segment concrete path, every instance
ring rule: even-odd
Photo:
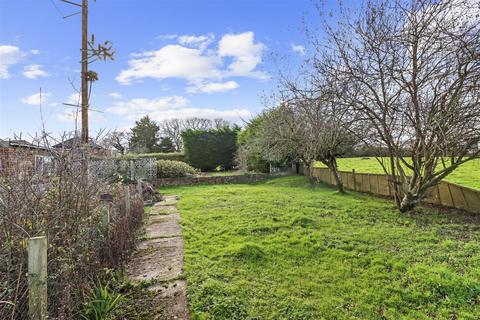
[[[157,308],[161,314],[155,315],[154,319],[190,319],[186,294],[186,281],[182,279],[184,245],[182,235],[182,230],[179,222],[180,215],[176,207],[178,200],[178,196],[165,196],[163,201],[155,204],[150,214],[146,229],[145,240],[140,243],[127,269],[127,277],[134,282],[152,283],[147,289],[154,294],[154,298],[162,308]]]

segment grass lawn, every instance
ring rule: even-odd
[[[468,187],[480,190],[480,159],[475,159],[464,164],[448,176],[445,180]],[[374,156],[367,159],[357,158],[339,158],[338,163],[339,169],[343,171],[351,171],[354,169],[360,173],[384,173],[382,168]],[[317,162],[316,166],[321,167],[325,167],[321,162]]]
[[[279,178],[255,184],[210,185],[161,188],[162,193],[182,195],[179,204],[185,240],[185,275],[188,281],[188,291],[190,307],[195,319],[475,319],[480,315],[480,217],[455,214],[443,214],[431,209],[420,209],[416,214],[400,214],[390,201],[352,193],[342,195],[325,186],[310,187],[304,177],[292,176]]]

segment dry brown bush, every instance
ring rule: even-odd
[[[137,231],[141,225],[144,211],[142,199],[135,192],[135,188],[131,186],[131,209],[128,216],[126,212],[124,186],[119,182],[107,181],[92,165],[89,147],[73,146],[67,149],[53,149],[45,139],[48,151],[34,151],[33,154],[46,154],[52,161],[41,165],[30,162],[32,151],[19,148],[9,163],[9,170],[0,170],[0,319],[26,319],[28,310],[27,263],[26,247],[28,238],[45,234],[48,239],[48,305],[49,319],[74,319],[84,299],[84,294],[92,282],[104,279],[107,269],[118,266],[123,262],[135,245]],[[111,203],[100,201],[101,194],[110,194],[114,197]],[[110,207],[110,223],[106,216]]]

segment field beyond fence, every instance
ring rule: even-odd
[[[444,181],[432,187],[428,191],[427,196],[424,200],[425,203],[446,207],[459,209],[475,213],[480,213],[480,191],[449,182]],[[382,196],[393,197],[393,188],[388,176],[384,174],[358,173],[352,170],[352,172],[344,171],[339,171],[345,187],[350,190],[369,193]],[[336,185],[334,177],[328,168],[314,168],[313,175],[320,181],[332,185]]]

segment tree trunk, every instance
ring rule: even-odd
[[[306,173],[309,180],[309,182],[311,185],[315,185],[317,181],[313,174],[314,168],[314,162],[312,161],[308,161],[310,162],[306,162],[307,170],[307,172]]]
[[[332,171],[336,184],[337,188],[340,193],[345,193],[343,182],[341,177],[337,169],[332,170]]]
[[[413,210],[420,201],[420,199],[418,195],[413,195],[413,194],[409,192],[402,198],[402,202],[401,200],[399,207],[400,212],[407,212]]]
[[[340,193],[345,193],[343,182],[340,174],[338,171],[337,163],[335,158],[333,159],[327,160],[327,161],[323,163],[326,164],[329,169],[333,175],[334,179],[335,179],[336,185],[337,188]]]

